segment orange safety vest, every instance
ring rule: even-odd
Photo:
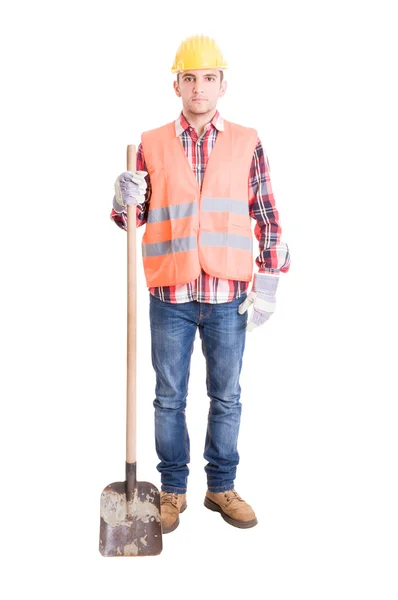
[[[207,165],[201,191],[185,154],[181,140],[176,135],[174,122],[142,134],[142,144],[152,189],[145,232],[142,239],[142,253],[145,276],[148,287],[180,285],[193,281],[199,276],[202,267],[205,272],[215,277],[241,281],[251,281],[253,268],[253,243],[248,201],[250,167],[257,142],[257,132],[253,129],[244,127],[224,120],[224,131],[219,131]]]

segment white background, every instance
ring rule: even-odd
[[[397,158],[396,27],[390,2],[316,1],[202,2],[44,2],[19,2],[1,11],[1,227],[2,287],[1,547],[4,597],[53,599],[131,597],[266,598],[271,600],[398,599],[396,316],[396,246]],[[180,528],[163,538],[164,550],[157,558],[105,559],[98,552],[100,492],[108,483],[124,479],[125,421],[126,236],[109,220],[114,180],[125,167],[125,145],[139,142],[141,132],[175,119],[182,106],[172,90],[171,64],[181,39],[198,32],[215,37],[229,63],[228,90],[218,107],[225,118],[257,129],[270,160],[272,182],[283,231],[293,257],[290,273],[281,276],[275,314],[267,324],[248,335],[241,383],[243,409],[237,489],[255,508],[260,525],[248,531],[233,528],[202,506],[206,485],[202,456],[208,407],[204,360],[196,338],[187,408],[192,457],[187,510],[182,516]],[[138,479],[160,484],[153,438],[154,377],[150,357],[148,297],[140,261],[138,272]]]

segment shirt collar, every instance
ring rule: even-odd
[[[187,120],[182,111],[177,119],[176,118],[175,125],[176,137],[180,136],[180,135],[190,127],[190,123]],[[217,110],[213,117],[211,121],[206,127],[205,129],[210,127],[214,127],[219,131],[224,131],[224,119]]]

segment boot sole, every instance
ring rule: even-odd
[[[179,520],[179,515],[176,520],[171,526],[167,527],[166,527],[162,525],[162,534],[166,534],[171,532],[175,530],[178,526],[180,521]],[[180,514],[185,511],[186,507],[187,509],[187,504],[185,503],[181,508],[179,512],[179,514]]]
[[[228,515],[223,511],[219,505],[211,500],[206,496],[204,502],[205,507],[215,512],[219,512],[224,520],[231,525],[236,527],[245,529],[253,527],[258,524],[257,518],[245,522],[234,519]]]

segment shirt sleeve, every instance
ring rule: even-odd
[[[149,175],[148,173],[145,177],[147,187],[145,197],[142,203],[137,204],[136,209],[136,227],[139,227],[143,225],[147,222],[148,213],[151,194],[151,187]],[[122,209],[119,213],[112,207],[110,218],[120,227],[125,230],[127,230],[127,209]],[[141,142],[137,150],[136,167],[136,171],[147,171],[143,150]]]
[[[282,230],[279,221],[279,214],[275,204],[271,183],[268,158],[265,154],[260,140],[258,138],[251,165],[249,180],[249,214],[256,222],[254,229],[255,236],[259,243],[260,252],[255,261],[259,268],[259,272],[277,275],[281,272],[288,272],[290,265],[290,254],[287,244],[281,241]]]

